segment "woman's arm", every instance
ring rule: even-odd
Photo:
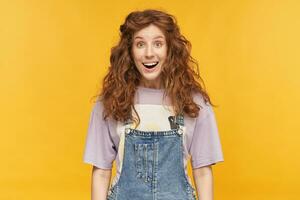
[[[110,183],[111,175],[111,169],[101,169],[94,166],[93,165],[92,176],[91,197],[91,200],[106,200],[109,187]]]
[[[207,166],[206,166],[198,168],[193,170],[193,174],[194,180],[196,187],[198,198],[200,200],[213,200],[213,175],[211,165]]]

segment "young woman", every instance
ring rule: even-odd
[[[190,55],[191,44],[180,32],[175,17],[165,12],[157,10],[145,10],[130,13],[120,27],[120,40],[117,46],[112,48],[111,53],[109,70],[103,81],[103,86],[91,113],[83,161],[93,165],[92,180],[92,200],[114,199],[127,200],[195,200],[197,195],[200,200],[213,200],[213,176],[211,166],[219,162],[224,161],[216,121],[209,96],[197,79],[203,82],[200,76],[197,63]],[[196,190],[192,185],[187,172],[187,162],[191,158]],[[111,170],[114,159],[116,163],[117,174],[114,178],[110,187]]]

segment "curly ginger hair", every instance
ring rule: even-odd
[[[160,28],[166,37],[167,47],[167,57],[165,61],[160,75],[164,89],[164,97],[169,96],[176,115],[184,112],[189,116],[193,118],[198,116],[200,108],[193,100],[193,93],[200,93],[204,100],[204,102],[214,106],[211,101],[209,96],[205,89],[205,85],[200,75],[197,61],[190,55],[191,47],[191,43],[181,34],[175,17],[165,12],[151,9],[141,11],[136,11],[132,12],[126,17],[125,21],[120,27],[120,39],[117,45],[111,48],[110,64],[108,72],[104,78],[101,92],[97,95],[98,99],[103,102],[104,111],[103,112],[103,117],[105,120],[110,116],[115,120],[124,122],[128,119],[132,118],[132,109],[136,114],[138,119],[133,119],[139,125],[140,119],[134,105],[134,95],[141,82],[141,75],[135,66],[132,55],[133,35],[138,31],[152,24]],[[197,82],[198,79],[201,83]]]

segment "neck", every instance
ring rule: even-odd
[[[146,82],[144,81],[140,83],[140,86],[148,88],[157,89],[162,89],[163,88],[161,84],[160,85],[160,81],[152,82],[148,82],[150,81]]]

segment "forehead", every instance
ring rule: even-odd
[[[156,26],[151,24],[151,25],[148,26],[134,33],[134,37],[133,35],[134,40],[137,39],[156,39],[160,38],[161,39],[165,39],[165,35],[164,34],[160,28]]]

